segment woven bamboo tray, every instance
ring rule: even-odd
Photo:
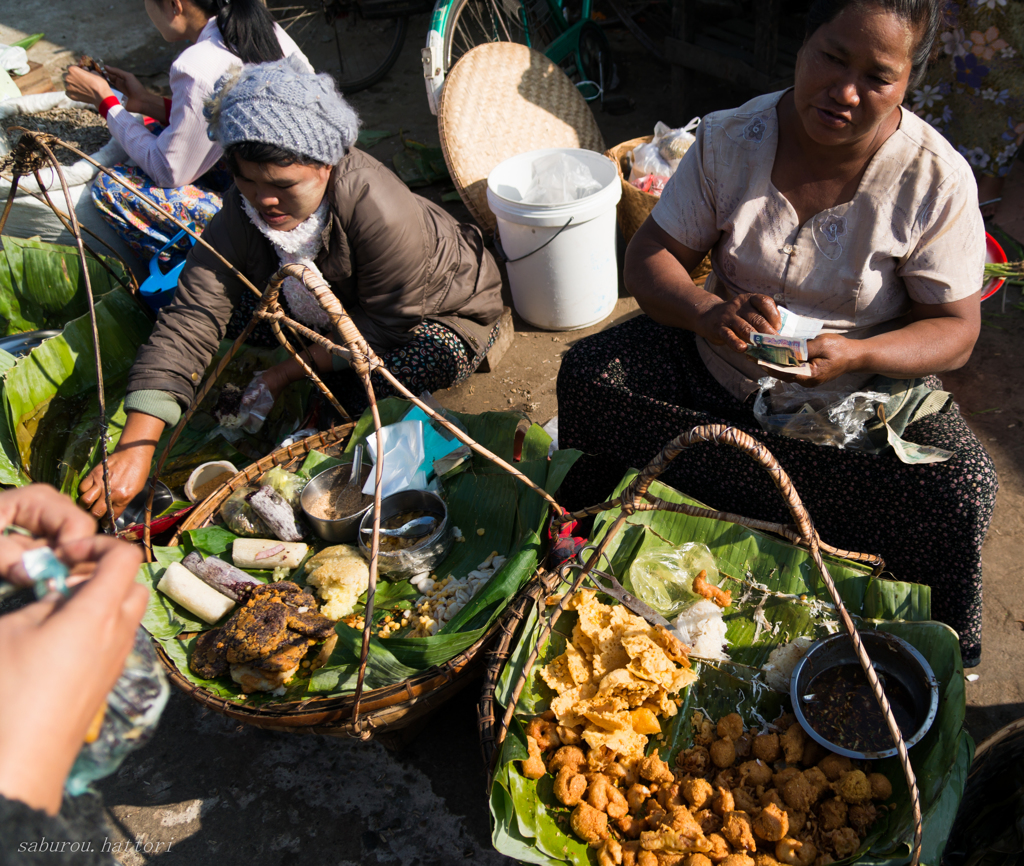
[[[506,608],[483,637],[447,662],[429,669],[400,683],[363,693],[360,705],[360,724],[368,726],[373,735],[388,745],[388,736],[409,726],[455,695],[484,670],[486,649],[509,630],[514,631],[525,615],[532,597],[524,590]],[[351,723],[354,696],[312,698],[298,702],[241,704],[215,695],[187,679],[158,644],[154,642],[157,654],[174,684],[202,706],[240,722],[267,730],[320,734],[343,737],[359,737]],[[356,425],[348,423],[312,436],[272,453],[233,477],[198,506],[182,524],[170,544],[177,545],[183,532],[211,526],[221,504],[236,490],[249,484],[274,465],[295,470],[312,449],[337,454]]]
[[[660,197],[642,191],[628,182],[630,167],[629,157],[634,148],[650,142],[654,136],[644,136],[621,143],[607,150],[604,155],[615,163],[622,187],[622,194],[617,206],[617,222],[627,244],[645,221],[658,201]],[[701,280],[711,272],[710,253],[690,275],[694,283]]]

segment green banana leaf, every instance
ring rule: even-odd
[[[67,322],[86,313],[88,306],[77,248],[5,236],[0,254],[0,337],[40,329],[59,329]],[[87,255],[88,268],[94,299],[98,300],[118,286],[128,288],[130,280],[123,265],[115,259],[104,257],[104,262],[114,273],[112,274],[93,258]]]
[[[445,662],[475,643],[535,572],[543,552],[541,536],[548,513],[545,500],[476,453],[463,470],[450,473],[441,481],[451,523],[462,530],[464,541],[455,543],[447,557],[434,571],[440,575],[461,578],[495,551],[508,559],[461,612],[433,637],[409,638],[400,633],[388,639],[371,638],[365,683],[369,689],[390,685]],[[180,560],[190,549],[227,558],[235,536],[220,525],[185,533],[185,543],[179,548],[155,548],[156,563],[143,566],[137,579],[152,590],[143,625],[179,664],[180,672],[197,684],[229,699],[242,700],[240,692],[227,677],[211,683],[194,676],[187,666],[187,643],[194,633],[210,627],[153,589],[169,563]],[[511,462],[517,430],[526,429],[518,468],[550,493],[557,489],[578,453],[557,451],[554,460],[546,459],[551,438],[537,425],[530,425],[521,414],[492,412],[479,415],[452,414],[478,443]],[[327,665],[308,680],[297,680],[283,698],[260,697],[256,700],[299,700],[306,696],[339,694],[354,691],[363,632],[338,623],[339,641]],[[409,582],[381,579],[376,586],[374,622],[393,612],[413,607],[419,595]],[[382,425],[400,421],[412,406],[406,401],[390,398],[378,404]],[[372,416],[367,411],[357,424],[339,462],[351,462],[352,448],[373,432]],[[339,461],[313,452],[306,459],[299,472],[309,478]],[[305,586],[305,569],[301,566],[289,578]],[[354,613],[365,611],[365,593]],[[267,572],[251,572],[261,579],[267,579]]]
[[[733,591],[733,605],[725,611],[731,663],[693,663],[699,680],[683,692],[679,714],[662,721],[661,739],[652,738],[647,751],[660,747],[662,757],[672,762],[679,751],[692,745],[692,718],[698,710],[716,719],[738,711],[749,726],[762,726],[788,707],[788,697],[768,688],[759,669],[772,649],[803,634],[819,638],[842,628],[808,553],[775,537],[721,521],[659,511],[634,513],[608,549],[612,571],[628,586],[628,567],[639,551],[697,541],[707,544],[724,576],[721,585]],[[973,741],[963,728],[965,705],[964,679],[956,633],[931,619],[928,587],[873,578],[865,567],[827,557],[828,568],[857,627],[891,632],[912,644],[928,659],[940,683],[940,711],[930,731],[910,752],[921,795],[925,826],[922,864],[937,866],[961,798],[973,752]],[[493,841],[498,851],[525,862],[543,864],[590,864],[581,842],[563,829],[568,810],[552,796],[550,775],[535,782],[522,777],[516,762],[528,756],[521,722],[548,708],[553,695],[536,672],[563,652],[577,617],[571,612],[562,615],[539,656],[516,704],[516,714],[499,756],[490,796]],[[846,861],[877,866],[895,866],[908,862],[914,830],[908,793],[896,758],[874,763],[892,781],[897,808],[878,822],[858,853]],[[522,633],[498,681],[494,698],[506,708],[546,618],[536,606],[528,615]],[[699,503],[655,481],[650,493],[671,502]],[[601,538],[619,514],[617,510],[598,516],[592,538]],[[633,471],[623,479],[617,494],[637,475]]]

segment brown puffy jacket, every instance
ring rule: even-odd
[[[381,162],[354,148],[334,168],[328,186],[330,215],[317,265],[372,348],[378,353],[406,344],[423,320],[438,322],[452,329],[467,343],[473,356],[484,350],[491,329],[502,310],[500,273],[476,226],[459,223],[441,208],[413,193]],[[157,390],[171,393],[184,405],[190,403],[239,299],[250,290],[210,251],[196,244],[183,269],[174,301],[162,310],[149,341],[141,349],[131,371],[128,391]],[[236,187],[226,192],[224,205],[202,236],[261,290],[280,265],[276,251],[246,216]]]

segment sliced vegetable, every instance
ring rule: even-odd
[[[282,541],[297,542],[302,540],[303,534],[297,524],[294,512],[287,500],[270,485],[265,485],[248,497],[249,503],[260,518],[270,529],[273,534]]]
[[[209,624],[213,625],[235,606],[235,601],[214,589],[179,563],[171,563],[157,585],[158,590]]]
[[[234,564],[240,568],[255,569],[275,569],[281,567],[293,569],[298,567],[309,549],[308,544],[261,539],[240,538],[233,542],[231,553]]]

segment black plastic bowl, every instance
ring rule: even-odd
[[[908,749],[921,740],[930,728],[937,714],[939,699],[939,683],[926,659],[911,645],[889,633],[872,631],[860,632],[860,637],[876,671],[883,673],[887,679],[898,681],[909,694],[914,710],[913,732],[909,735],[904,731],[904,741]],[[849,636],[844,632],[820,640],[814,643],[794,668],[791,679],[791,698],[795,715],[802,728],[813,740],[832,752],[854,759],[870,760],[890,757],[898,753],[895,744],[890,748],[877,751],[856,751],[842,747],[824,738],[810,725],[803,712],[801,697],[808,693],[808,688],[816,676],[826,670],[842,665],[859,663]]]

